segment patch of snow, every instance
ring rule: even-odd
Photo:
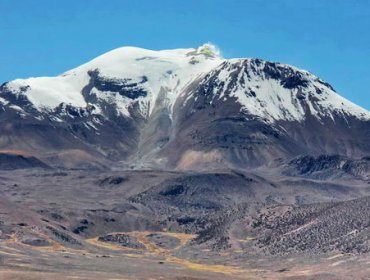
[[[5,99],[1,97],[0,98],[0,103],[4,105],[8,105],[9,103],[10,102]]]
[[[11,108],[15,110],[20,112],[24,112],[24,110],[20,107],[16,105],[10,105],[9,108]]]
[[[95,130],[99,130],[98,129],[90,120],[89,122],[88,120],[87,125],[91,127]]]

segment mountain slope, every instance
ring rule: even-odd
[[[176,132],[169,153],[180,152],[177,162],[186,167],[199,164],[203,165],[205,161],[218,166],[230,165],[235,167],[261,165],[279,158],[287,158],[302,154],[339,154],[354,157],[361,157],[370,151],[369,140],[370,134],[370,113],[346,100],[334,92],[331,86],[308,72],[284,65],[262,61],[257,58],[225,62],[202,78],[191,84],[178,99],[175,105]]]
[[[181,49],[157,51],[126,47],[111,51],[81,66],[56,77],[33,78],[8,82],[0,87],[0,149],[19,149],[36,156],[52,165],[87,168],[110,165],[109,161],[120,162],[121,166],[137,168],[143,167],[189,169],[200,168],[253,167],[268,164],[278,159],[288,159],[303,154],[337,154],[350,157],[362,157],[370,153],[370,112],[339,96],[330,85],[310,73],[291,66],[254,59],[223,59],[212,45],[207,44],[195,49]],[[64,161],[67,153],[69,164]]]
[[[8,153],[0,152],[0,170],[13,170],[18,169],[39,168],[49,168],[46,164],[34,157],[31,157],[12,153]]]

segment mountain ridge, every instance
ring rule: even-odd
[[[131,47],[116,49],[56,77],[43,77],[11,81],[0,86],[0,130],[7,135],[0,137],[0,149],[20,149],[44,160],[56,159],[69,150],[80,151],[75,154],[68,152],[77,166],[86,166],[86,158],[94,158],[100,168],[111,160],[126,168],[167,168],[171,169],[255,167],[268,164],[279,158],[288,160],[305,153],[319,154],[336,154],[352,157],[359,157],[370,154],[370,147],[367,140],[370,134],[370,112],[356,105],[337,94],[332,86],[309,72],[289,65],[250,58],[242,59],[223,59],[214,45],[206,44],[197,48],[154,51]],[[58,164],[64,165],[62,159]],[[46,162],[51,165],[57,162]]]

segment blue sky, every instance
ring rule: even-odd
[[[35,1],[19,0],[0,0],[0,83],[21,77],[56,75],[81,64],[109,50],[126,45],[137,46],[152,49],[163,49],[183,47],[196,47],[205,42],[212,42],[218,46],[225,57],[257,57],[289,64],[311,71],[333,85],[339,94],[370,110],[370,0],[241,0],[208,0],[187,1],[173,0],[141,1],[105,0],[39,0]]]

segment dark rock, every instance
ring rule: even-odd
[[[50,167],[38,159],[34,157],[30,157],[16,154],[0,153],[0,170],[13,170],[17,169],[38,168],[42,168],[46,169],[50,168]]]
[[[139,242],[138,242],[136,238],[126,234],[107,234],[109,235],[100,236],[98,239],[98,241],[110,243],[119,245],[121,246],[130,248],[135,249],[144,249],[145,247],[144,245]]]

